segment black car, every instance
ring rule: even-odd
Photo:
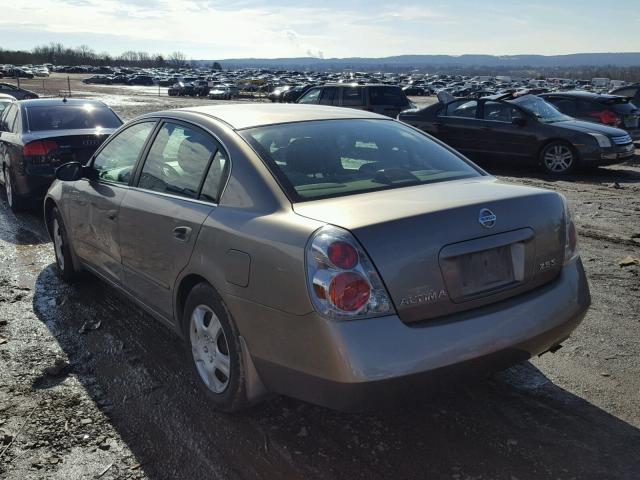
[[[434,136],[463,153],[477,160],[490,159],[507,159],[511,162],[539,163],[546,172],[554,174],[566,174],[581,166],[598,166],[626,161],[634,155],[634,148],[631,138],[624,130],[588,122],[579,121],[565,115],[538,96],[526,95],[515,98],[509,95],[496,95],[479,99],[456,99],[432,105],[422,110],[412,110],[401,113],[399,119]]]
[[[37,94],[29,90],[19,88],[13,84],[0,82],[0,93],[10,95],[18,100],[29,99],[34,99],[39,98]]]
[[[618,95],[604,94],[599,94],[588,92],[558,92],[539,95],[563,113],[580,120],[595,122],[627,130],[634,140],[640,139],[640,127],[639,123],[640,109],[626,97]]]
[[[329,84],[319,87],[314,87],[310,89],[295,102],[302,104],[314,104],[338,106],[359,109],[373,112],[394,118],[402,111],[413,107],[413,105],[399,86],[393,86],[381,84],[344,84]]]
[[[155,84],[153,77],[146,75],[136,75],[132,77],[127,81],[128,86],[129,85],[134,85],[151,86]]]
[[[55,177],[55,169],[62,164],[72,161],[87,162],[100,144],[117,128],[122,124],[121,120],[110,108],[100,101],[75,99],[40,99],[15,102],[6,108],[0,118],[0,181],[4,184],[9,206],[16,211],[31,205],[44,196],[49,186]]]

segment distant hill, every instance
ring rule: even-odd
[[[260,59],[256,58],[217,60],[226,68],[256,68],[301,69],[309,68],[319,70],[340,69],[368,70],[389,69],[421,69],[450,67],[465,68],[490,67],[505,68],[545,68],[562,67],[566,68],[579,67],[601,67],[605,66],[628,67],[640,66],[640,52],[628,53],[579,53],[575,54],[546,56],[542,55],[518,55],[504,56],[482,55],[404,55],[376,58],[353,57],[349,58],[330,58],[326,59],[309,57]],[[211,63],[215,60],[200,60],[195,63]]]

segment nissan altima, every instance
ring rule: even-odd
[[[148,114],[127,123],[111,136],[85,165],[74,161],[58,168],[57,179],[45,198],[45,221],[53,241],[58,271],[63,279],[71,282],[85,269],[122,292],[182,337],[193,376],[218,409],[234,412],[273,392],[340,409],[390,404],[456,382],[479,378],[540,353],[555,351],[581,321],[591,301],[577,246],[576,232],[566,200],[559,193],[500,182],[438,140],[400,122],[371,112],[322,106],[249,104],[199,107]]]

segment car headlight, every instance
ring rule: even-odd
[[[603,148],[607,148],[612,146],[611,141],[608,136],[598,133],[588,133],[594,138],[595,138],[599,146]]]

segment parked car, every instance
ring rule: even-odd
[[[113,83],[113,78],[109,76],[105,75],[93,75],[82,80],[82,83],[87,84],[98,84],[109,85]]]
[[[378,84],[359,85],[355,84],[327,84],[323,86],[311,88],[308,92],[298,99],[296,103],[307,104],[331,105],[366,110],[395,118],[402,110],[408,109],[414,106],[408,99],[400,87]]]
[[[547,93],[539,95],[563,113],[580,120],[604,124],[626,130],[634,140],[640,139],[640,110],[626,97],[617,95],[601,94],[574,91],[570,92]]]
[[[210,89],[208,94],[208,98],[213,99],[224,99],[228,100],[232,98],[232,92],[228,87],[224,86],[215,86]]]
[[[11,104],[16,101],[18,101],[13,96],[5,94],[0,94],[0,118],[1,116],[3,111]]]
[[[525,95],[515,98],[509,95],[498,95],[477,99],[457,99],[446,102],[439,102],[424,109],[407,111],[400,114],[399,119],[436,137],[468,156],[477,160],[490,159],[502,159],[514,164],[531,163],[540,165],[545,172],[556,175],[568,174],[580,166],[586,167],[620,163],[634,156],[634,146],[631,138],[624,130],[594,123],[576,120],[558,111],[554,106],[537,96]]]
[[[9,83],[0,82],[0,94],[6,94],[11,96],[17,99],[17,100],[32,99],[38,98],[38,95],[36,93],[29,90],[23,89]]]
[[[403,92],[408,96],[424,96],[429,94],[431,92],[428,92],[425,88],[417,86],[409,85],[411,86],[406,86],[402,88]]]
[[[127,84],[130,85],[134,85],[151,86],[155,84],[154,80],[151,76],[145,75],[135,75],[128,79]]]
[[[14,102],[5,109],[0,120],[0,180],[4,185],[9,206],[16,211],[35,205],[37,201],[42,199],[54,178],[55,169],[63,163],[74,161],[85,163],[106,137],[122,124],[120,118],[105,104],[98,101],[75,99],[38,99]]]
[[[61,167],[45,201],[45,215],[61,277],[71,282],[80,270],[91,271],[184,337],[186,354],[194,377],[218,409],[235,411],[271,392],[341,409],[384,400],[391,402],[417,395],[444,380],[462,382],[558,347],[583,318],[590,302],[588,286],[576,247],[576,233],[565,199],[558,193],[498,181],[444,144],[400,122],[370,112],[308,105],[245,104],[208,106],[148,114],[127,123],[98,150],[87,166],[73,162]]]

